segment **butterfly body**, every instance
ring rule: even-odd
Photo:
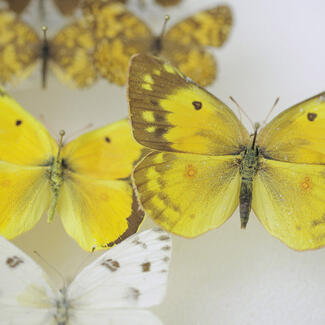
[[[63,295],[61,295],[57,301],[56,299],[56,307],[55,320],[57,323],[57,325],[67,325],[69,321],[69,312],[70,304],[68,301],[66,294],[66,290],[65,288],[59,291]]]
[[[259,152],[257,147],[254,147],[254,143],[252,147],[247,147],[241,154],[242,158],[239,169],[240,169],[241,182],[240,186],[239,203],[240,210],[241,228],[245,228],[246,227],[251,209],[253,188],[253,180],[258,170],[258,164]]]

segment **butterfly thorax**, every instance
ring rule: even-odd
[[[245,149],[241,154],[242,157],[240,165],[241,184],[240,189],[240,209],[241,229],[246,227],[251,209],[252,198],[253,186],[253,179],[258,169],[258,165],[259,153],[258,148],[253,145],[253,146]]]
[[[151,49],[151,53],[156,56],[157,56],[162,52],[163,46],[163,39],[159,36],[153,38]]]
[[[57,300],[56,303],[56,313],[54,317],[55,317],[56,323],[58,325],[64,325],[68,324],[69,316],[68,309],[69,311],[69,306],[68,302],[65,297],[64,295],[61,300]]]
[[[49,59],[51,55],[50,46],[50,44],[48,40],[46,38],[42,43],[40,51],[40,56],[42,60],[42,69],[41,73],[42,79],[42,87],[43,89],[46,88],[47,80],[47,75]]]

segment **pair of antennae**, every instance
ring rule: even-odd
[[[277,97],[274,103],[268,113],[265,119],[262,123],[262,124],[253,122],[245,111],[237,102],[232,96],[229,96],[230,100],[237,106],[239,113],[241,119],[241,113],[245,114],[244,115],[248,120],[251,124],[251,125],[255,132],[256,131],[261,127],[264,127],[266,124],[271,114],[278,103],[280,98],[281,97]]]

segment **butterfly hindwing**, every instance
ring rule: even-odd
[[[325,245],[325,202],[323,197],[325,192],[325,165],[314,165],[283,162],[274,160],[262,159],[260,162],[261,167],[254,181],[254,185],[253,200],[252,204],[254,212],[269,232],[276,237],[280,239],[290,247],[299,250],[314,249]]]
[[[153,152],[144,158],[136,167],[133,174],[133,179],[136,186],[137,194],[143,208],[161,227],[176,234],[187,237],[195,237],[222,224],[231,216],[238,205],[240,179],[237,163],[237,157],[233,156],[218,157],[175,153],[161,153]]]
[[[173,67],[160,59],[141,54],[133,57],[131,61],[129,73],[128,90],[129,107],[133,133],[137,141],[151,149],[174,152],[184,152],[213,155],[234,154],[240,152],[242,146],[246,144],[249,138],[248,133],[232,111],[218,99],[194,83]]]
[[[60,31],[56,35],[51,41],[50,44],[52,49],[51,60],[54,71],[56,73],[60,80],[71,85],[80,88],[87,87],[93,84],[97,78],[97,72],[93,63],[93,52],[95,44],[93,39],[92,34],[89,30],[85,19],[81,19],[66,26]]]

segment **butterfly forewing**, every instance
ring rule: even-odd
[[[249,139],[248,133],[241,123],[228,107],[215,97],[195,84],[172,66],[159,59],[145,55],[137,55],[132,58],[129,71],[128,92],[129,106],[133,132],[136,140],[151,149],[174,152],[183,152],[213,155],[238,154]]]
[[[325,93],[321,93],[294,106],[286,110],[277,116],[260,131],[257,138],[257,144],[265,157],[273,159],[295,163],[325,164]]]
[[[73,15],[77,8],[79,7],[80,3],[83,0],[53,0],[61,13],[66,16],[70,16]]]
[[[153,306],[159,304],[165,296],[169,265],[171,254],[171,240],[170,235],[160,229],[151,229],[135,235],[127,239],[117,246],[113,248],[83,270],[74,280],[68,290],[68,294],[69,300],[73,302],[72,306],[77,315],[79,309],[87,309],[89,312],[95,309],[104,310],[108,308],[143,308]]]
[[[30,2],[30,0],[2,0],[6,2],[7,2],[9,9],[13,11],[18,14],[21,14],[29,4]]]

